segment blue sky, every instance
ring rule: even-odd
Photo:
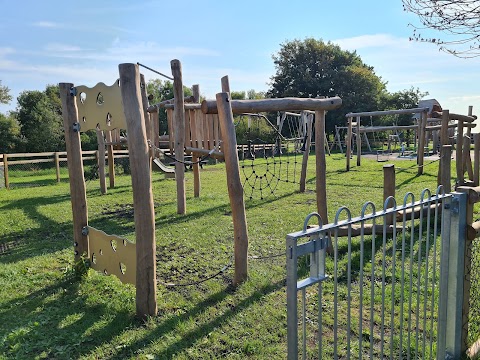
[[[9,87],[14,98],[23,90],[43,90],[47,84],[63,82],[92,86],[98,82],[113,83],[118,76],[118,63],[139,62],[170,75],[170,60],[177,58],[182,62],[184,85],[200,84],[201,94],[210,98],[220,91],[220,77],[229,75],[232,90],[268,90],[270,78],[275,72],[272,56],[284,41],[312,37],[339,44],[344,49],[357,51],[365,63],[374,67],[376,74],[388,83],[388,91],[396,91],[416,87],[428,92],[441,103],[443,107],[453,112],[466,113],[469,104],[480,108],[479,71],[480,59],[459,59],[439,51],[434,45],[408,42],[408,38],[412,33],[410,22],[419,23],[415,17],[402,11],[401,0],[278,1],[188,1],[123,1],[64,1],[0,0],[0,81]],[[0,113],[16,108],[15,98],[10,105],[0,105]],[[143,70],[147,79],[159,77],[147,70]]]

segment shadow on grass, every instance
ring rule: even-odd
[[[104,342],[109,341],[124,330],[124,328],[133,324],[140,326],[141,322],[135,320],[133,314],[127,310],[115,311],[108,309],[108,304],[91,304],[87,301],[87,297],[79,292],[79,282],[65,279],[47,287],[42,288],[25,297],[17,298],[0,305],[0,332],[5,336],[0,343],[0,353],[17,358],[32,358],[41,354],[45,358],[75,358],[80,354],[89,352]],[[97,329],[91,329],[101,319],[108,315],[108,321],[106,325]]]

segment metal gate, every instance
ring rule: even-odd
[[[394,198],[387,199],[382,210],[377,212],[373,203],[368,202],[363,206],[360,217],[352,217],[351,211],[344,207],[339,209],[332,224],[324,225],[316,212],[308,216],[301,231],[287,235],[287,299],[288,359],[354,358],[389,359],[431,359],[460,358],[462,307],[463,256],[465,243],[466,195],[458,193],[442,194],[440,187],[435,196],[425,189],[417,202],[412,192],[405,195],[402,205],[397,205]]]

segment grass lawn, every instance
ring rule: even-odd
[[[316,210],[314,156],[310,158],[306,193],[298,193],[298,184],[279,182],[274,196],[246,201],[248,228],[250,241],[249,280],[236,289],[232,287],[233,228],[228,197],[224,164],[206,166],[201,174],[202,189],[200,198],[193,198],[193,172],[186,173],[187,215],[176,215],[175,181],[153,173],[153,190],[156,214],[158,298],[158,316],[145,322],[135,319],[135,289],[129,285],[123,285],[114,277],[107,277],[90,270],[85,278],[78,280],[74,278],[73,263],[71,208],[68,182],[42,187],[0,190],[0,359],[72,359],[191,359],[203,358],[258,359],[286,358],[285,235],[300,229],[307,214]],[[353,166],[350,172],[345,172],[345,158],[341,153],[327,157],[327,190],[330,221],[339,207],[345,204],[357,217],[363,204],[369,200],[382,208],[383,184],[382,162],[364,159],[361,167]],[[119,176],[116,189],[109,189],[107,195],[101,196],[97,180],[86,183],[90,225],[106,232],[134,240],[133,204],[130,176]],[[422,189],[429,188],[435,193],[438,162],[427,163],[424,175],[418,177],[414,160],[395,161],[398,202],[403,202],[403,195],[410,190],[418,198]],[[210,280],[190,286],[226,268],[224,272]]]

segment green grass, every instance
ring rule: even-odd
[[[223,164],[207,166],[201,173],[202,190],[200,198],[193,198],[193,176],[191,172],[186,173],[187,201],[187,216],[176,215],[175,181],[153,173],[153,190],[156,214],[158,300],[158,316],[143,322],[135,318],[135,288],[122,284],[114,277],[107,277],[90,270],[85,278],[79,280],[74,277],[71,211],[68,183],[0,191],[0,359],[125,359],[185,359],[190,358],[273,359],[286,357],[285,257],[275,255],[285,253],[285,235],[301,229],[305,216],[316,209],[314,157],[311,157],[307,177],[307,192],[298,194],[298,184],[280,182],[274,196],[246,201],[251,256],[248,281],[234,289],[231,284],[233,270],[231,266],[219,276],[194,286],[165,286],[172,283],[179,285],[203,280],[231,263],[233,252],[233,229]],[[361,168],[354,165],[350,172],[345,172],[345,157],[339,153],[327,158],[327,188],[329,220],[333,220],[338,206],[348,206],[356,217],[367,200],[374,201],[378,209],[382,208],[383,186],[382,162],[363,160]],[[90,225],[107,232],[134,240],[133,202],[130,177],[118,176],[116,188],[101,196],[96,180],[88,182],[87,191]],[[423,188],[436,189],[438,162],[425,165],[425,175],[417,176],[415,161],[396,161],[398,202],[403,202],[403,194],[410,190],[418,198]]]

